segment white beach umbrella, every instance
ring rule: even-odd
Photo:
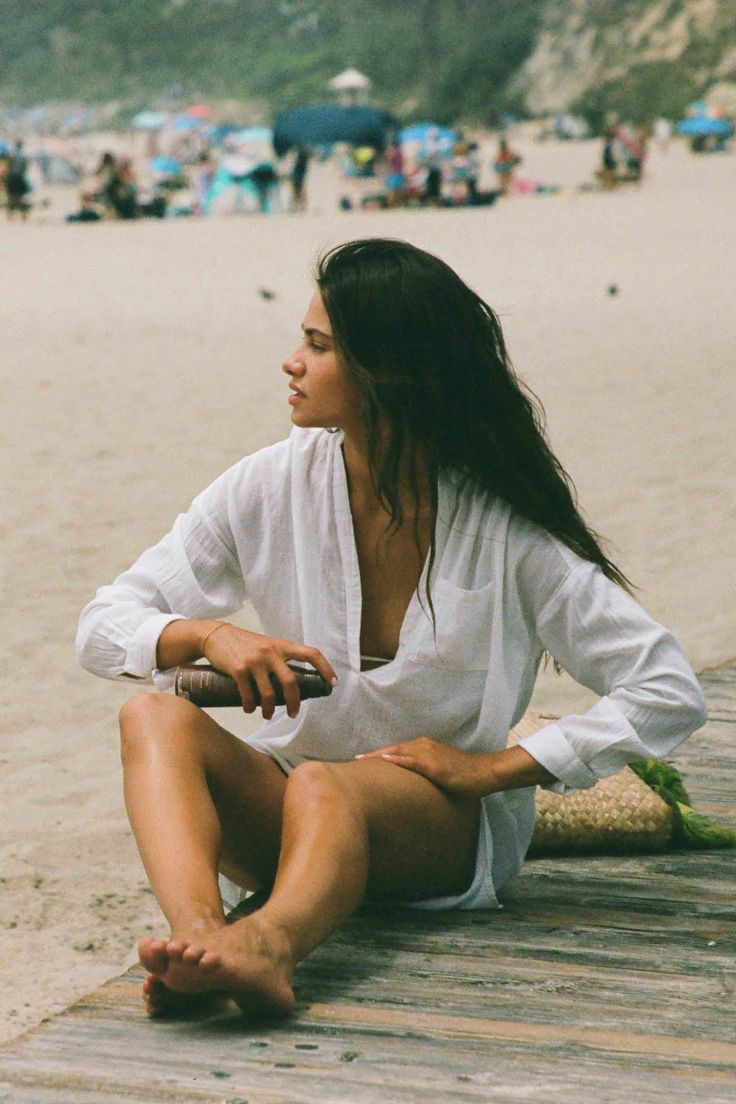
[[[366,76],[354,68],[348,68],[330,80],[327,85],[334,91],[343,92],[366,91],[371,85],[371,80]]]

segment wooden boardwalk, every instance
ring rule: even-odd
[[[139,998],[141,974],[137,968],[101,987],[61,1015],[31,1031],[0,1052],[0,1104],[410,1104],[471,1101],[563,1101],[567,1104],[732,1103],[736,1100],[736,851],[672,852],[633,858],[531,860],[506,894],[503,912],[432,915],[405,910],[361,912],[299,968],[297,1016],[278,1026],[250,1028],[229,1008],[204,1015],[196,1022],[147,1022]],[[736,827],[736,665],[702,674],[711,720],[675,756],[697,808]]]

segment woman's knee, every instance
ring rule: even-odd
[[[175,734],[179,742],[187,731],[193,730],[192,722],[201,711],[186,700],[167,695],[148,693],[139,693],[126,701],[121,708],[119,714],[119,721],[121,741],[121,754],[124,760],[145,746],[171,740]]]
[[[334,807],[336,803],[344,807],[354,807],[357,813],[357,803],[353,799],[351,788],[339,770],[340,764],[321,761],[308,761],[297,766],[290,774],[287,783],[285,801],[291,805],[297,804],[301,810],[310,807],[322,809]]]

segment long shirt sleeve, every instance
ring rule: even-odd
[[[706,720],[703,694],[677,642],[665,628],[653,620],[629,594],[607,578],[597,565],[577,559],[570,568],[571,553],[564,555],[568,567],[561,582],[536,613],[535,630],[540,643],[574,679],[601,696],[585,714],[565,716],[521,741],[521,745],[560,780],[547,787],[561,793],[592,785],[600,778],[616,772],[635,759],[664,757]]]
[[[101,587],[81,614],[76,644],[79,661],[84,668],[103,677],[115,679],[132,678],[155,683],[164,688],[172,679],[156,669],[156,651],[159,635],[170,621],[183,618],[224,617],[240,607],[245,597],[244,583],[227,527],[223,483],[217,481],[194,501],[188,511],[177,518],[170,532],[154,546],[145,551],[131,567],[116,578],[111,585]]]

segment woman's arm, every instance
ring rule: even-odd
[[[441,788],[453,793],[470,798],[478,798],[496,792],[538,785],[547,785],[557,780],[531,754],[517,746],[486,754],[472,754],[447,744],[424,737],[415,740],[389,746],[355,757],[359,759],[378,758],[421,774]]]
[[[627,592],[607,578],[597,566],[580,560],[536,615],[536,633],[541,644],[573,678],[599,695],[599,700],[585,712],[563,716],[518,743],[560,780],[551,787],[561,794],[591,786],[599,780],[620,770],[632,760],[665,757],[707,720],[702,692],[681,648],[668,630],[654,620]]]

